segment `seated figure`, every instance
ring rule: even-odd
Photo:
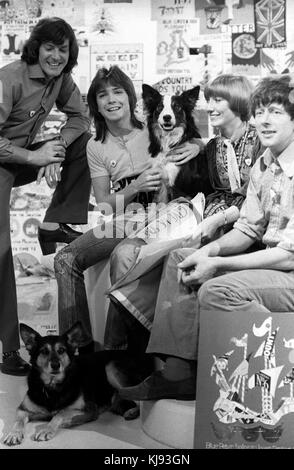
[[[294,177],[294,105],[290,99],[293,92],[290,75],[263,78],[251,96],[252,111],[255,118],[256,129],[261,142],[266,149],[252,168],[246,197],[239,216],[232,229],[221,237],[196,250],[188,249],[172,251],[165,261],[155,309],[153,324],[147,348],[148,353],[164,358],[165,366],[163,370],[155,372],[139,385],[121,390],[121,395],[125,398],[137,400],[152,400],[162,398],[173,398],[192,399],[195,395],[195,368],[197,359],[199,320],[199,313],[203,311],[232,312],[238,311],[248,315],[254,315],[258,312],[283,312],[290,313],[294,311],[293,283],[294,279],[294,205],[293,193]],[[244,253],[256,241],[262,241],[267,249]]]
[[[207,197],[202,225],[202,234],[201,241],[203,245],[213,238],[219,236],[219,229],[229,230],[233,224],[226,224],[225,210],[233,206],[240,209],[244,200],[249,179],[250,171],[260,154],[261,146],[254,126],[248,122],[250,117],[249,100],[253,88],[251,84],[244,76],[222,75],[212,81],[206,88],[204,93],[208,103],[208,112],[217,135],[207,143],[207,153],[210,181],[215,191]],[[136,337],[141,350],[145,350],[148,344],[149,336],[154,328],[154,317],[156,313],[156,306],[159,301],[159,287],[163,281],[163,263],[159,263],[156,267],[136,280],[128,283],[126,276],[124,285],[111,292],[111,299],[114,305],[110,309],[105,332],[105,348],[110,349],[119,349],[128,348],[130,342]],[[136,238],[124,240],[114,251],[111,258],[111,269],[112,283],[116,283],[125,275],[135,262],[139,247],[146,242]],[[145,330],[142,335],[142,325]]]

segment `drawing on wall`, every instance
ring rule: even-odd
[[[38,18],[41,16],[43,4],[43,0],[5,0],[0,2],[0,20],[5,21],[9,21],[20,20],[24,21],[33,18]]]
[[[213,7],[207,7],[209,8],[205,8],[206,18],[206,25],[208,29],[219,29],[221,24],[221,13],[222,9],[221,8]]]
[[[99,35],[106,35],[114,32],[115,28],[113,18],[109,11],[105,8],[101,8],[96,12],[95,17],[96,18],[93,25],[92,30],[93,31],[97,33]]]
[[[280,47],[286,45],[286,0],[255,0],[254,4],[255,26],[255,31],[256,47]]]
[[[260,49],[256,48],[255,43],[255,38],[254,33],[232,33],[232,71],[236,73],[248,75],[258,75],[260,71]]]
[[[195,18],[190,19],[180,20],[172,20],[158,21],[157,26],[157,72],[161,74],[170,73],[189,73],[190,69],[189,65],[190,59],[190,48],[196,47],[197,41],[199,41],[199,19]]]

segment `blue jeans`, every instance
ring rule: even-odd
[[[294,271],[289,272],[273,270],[255,269],[233,272],[218,276],[206,282],[198,290],[192,290],[177,281],[177,264],[195,250],[186,248],[172,251],[166,259],[158,293],[153,324],[148,345],[147,352],[159,355],[180,357],[194,361],[197,357],[199,326],[199,312],[207,310],[216,311],[218,315],[223,311],[229,312],[241,311],[249,315],[254,315],[258,312],[268,313],[279,312],[294,313]]]
[[[125,235],[123,227],[117,227],[113,237],[97,238],[95,229],[90,230],[65,247],[56,254],[54,261],[55,274],[58,286],[58,296],[59,330],[61,335],[70,328],[76,321],[81,321],[85,331],[85,335],[82,345],[87,345],[92,339],[91,325],[83,273],[88,268],[94,265],[105,258],[109,257],[115,247],[121,242]]]

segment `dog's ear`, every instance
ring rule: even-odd
[[[67,342],[74,348],[76,348],[80,346],[85,342],[86,338],[85,332],[82,323],[78,320],[63,336],[67,337]]]
[[[185,91],[180,95],[183,102],[185,106],[189,108],[191,111],[194,108],[199,97],[200,87],[201,86],[196,86],[191,89]]]
[[[142,84],[142,96],[144,103],[145,107],[150,111],[154,110],[160,101],[162,97],[160,93],[154,88],[146,84]]]
[[[19,328],[20,326],[20,335],[25,345],[26,349],[30,352],[37,341],[41,336],[39,333],[32,328],[25,324],[21,323],[20,322]]]

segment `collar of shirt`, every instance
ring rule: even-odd
[[[47,78],[39,64],[40,63],[35,63],[37,64],[28,65],[29,77],[32,79],[41,79],[45,81],[45,82],[54,81],[55,81],[55,78],[51,79],[49,79]]]
[[[286,176],[290,178],[294,176],[294,142],[292,142],[279,156],[278,158],[275,158],[270,150],[271,149],[266,149],[262,156],[264,162],[266,166],[271,167],[269,166],[273,163],[278,163],[281,168],[286,175]]]
[[[109,132],[108,131],[107,135],[110,141],[111,140],[115,142],[120,142],[127,143],[132,140],[135,136],[137,134],[141,132],[141,129],[135,128],[134,128],[127,134],[120,136],[115,136]]]

